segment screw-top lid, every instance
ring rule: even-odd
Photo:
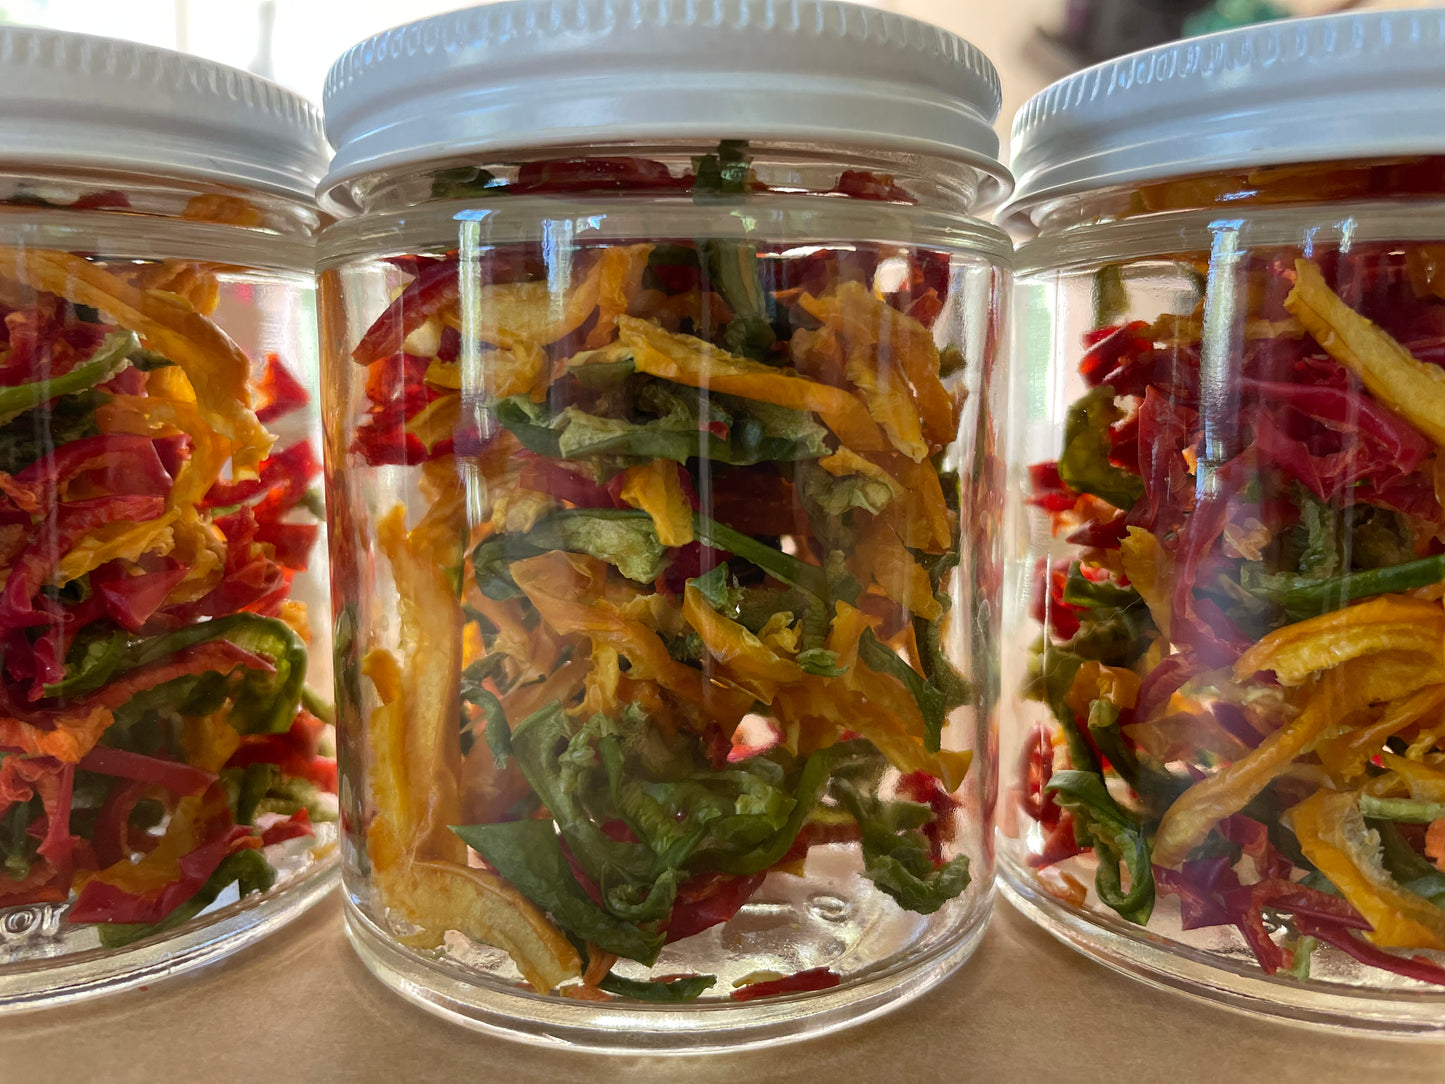
[[[1429,9],[1289,19],[1173,43],[1100,64],[1051,85],[1024,105],[1013,122],[1011,166],[1018,185],[1002,216],[1022,219],[1029,208],[1047,200],[1109,186],[1236,168],[1418,154],[1445,154],[1445,9]]]
[[[832,0],[512,0],[414,22],[372,37],[343,54],[330,71],[324,94],[326,132],[337,153],[320,195],[333,208],[347,206],[343,185],[373,171],[463,155],[611,142],[734,139],[845,146],[937,156],[976,166],[986,175],[984,199],[1002,198],[1009,184],[992,125],[1002,104],[996,69],[975,47],[953,34],[918,20]]]
[[[239,70],[169,50],[100,37],[22,27],[0,27],[0,166],[112,169],[201,179],[310,200],[329,159],[317,109],[304,99],[268,81]]]

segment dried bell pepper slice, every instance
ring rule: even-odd
[[[1417,360],[1394,338],[1370,320],[1354,311],[1328,286],[1317,264],[1301,259],[1295,260],[1296,284],[1283,304],[1305,327],[1325,351],[1360,377],[1367,389],[1391,411],[1403,417],[1438,445],[1445,446],[1445,368]]]
[[[733,355],[693,336],[673,334],[640,319],[624,316],[618,318],[619,339],[631,352],[637,371],[673,382],[815,413],[843,443],[856,452],[884,452],[892,446],[861,401],[845,390],[784,374],[772,367]]]
[[[694,541],[693,510],[681,484],[678,464],[670,460],[654,459],[643,465],[629,467],[624,473],[619,495],[622,500],[632,507],[645,511],[651,516],[658,541],[665,547],[684,546]]]
[[[1241,655],[1234,666],[1235,679],[1243,681],[1258,671],[1272,670],[1283,684],[1299,685],[1312,673],[1385,650],[1440,656],[1445,646],[1445,611],[1439,603],[1405,596],[1384,596],[1279,628],[1263,638]]]
[[[1445,911],[1396,883],[1383,866],[1378,840],[1373,837],[1359,808],[1357,792],[1321,790],[1284,813],[1284,820],[1296,836],[1306,857],[1329,879],[1374,928],[1365,936],[1375,945],[1386,948],[1419,948],[1445,950]]]

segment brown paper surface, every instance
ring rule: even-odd
[[[1079,957],[1000,903],[991,929],[973,960],[933,991],[881,1018],[817,1039],[741,1054],[654,1058],[585,1054],[532,1047],[466,1031],[408,1004],[373,980],[345,943],[338,899],[334,896],[281,932],[225,962],[136,991],[0,1020],[0,1084],[116,1084],[333,1082],[351,1084],[566,1082],[570,1084],[761,1084],[765,1082],[1039,1082],[1121,1084],[1164,1082],[1315,1084],[1338,1081],[1440,1082],[1445,1076],[1445,1044],[1357,1037],[1259,1020],[1153,990]]]

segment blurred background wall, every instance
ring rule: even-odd
[[[463,0],[0,0],[0,21],[120,37],[200,55],[267,76],[319,102],[326,70],[339,54],[362,38],[400,23],[472,5]],[[1428,6],[1426,0],[1028,0],[871,0],[873,6],[926,19],[957,33],[981,48],[999,67],[1005,91],[999,130],[1005,135],[1014,111],[1032,94],[1055,79],[1088,64],[1179,36],[1290,14],[1314,14],[1346,8],[1403,8]]]

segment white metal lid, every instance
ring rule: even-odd
[[[1010,185],[992,125],[1002,104],[997,73],[985,56],[963,39],[922,21],[834,0],[509,0],[404,25],[359,43],[333,64],[324,92],[326,132],[337,153],[319,194],[330,210],[348,206],[343,186],[370,172],[466,154],[608,142],[736,139],[858,147],[937,156],[978,167],[985,175],[984,201],[1002,199]]]
[[[1051,85],[1028,101],[1014,118],[1010,163],[1018,184],[1001,216],[1023,224],[1027,209],[1051,199],[1109,186],[1242,167],[1420,154],[1445,154],[1445,9],[1344,14],[1285,20],[1183,40],[1097,65]]]
[[[268,81],[233,68],[172,51],[114,39],[24,27],[4,27],[0,29],[0,166],[107,169],[196,178],[310,200],[329,159],[318,110],[304,99]]]

